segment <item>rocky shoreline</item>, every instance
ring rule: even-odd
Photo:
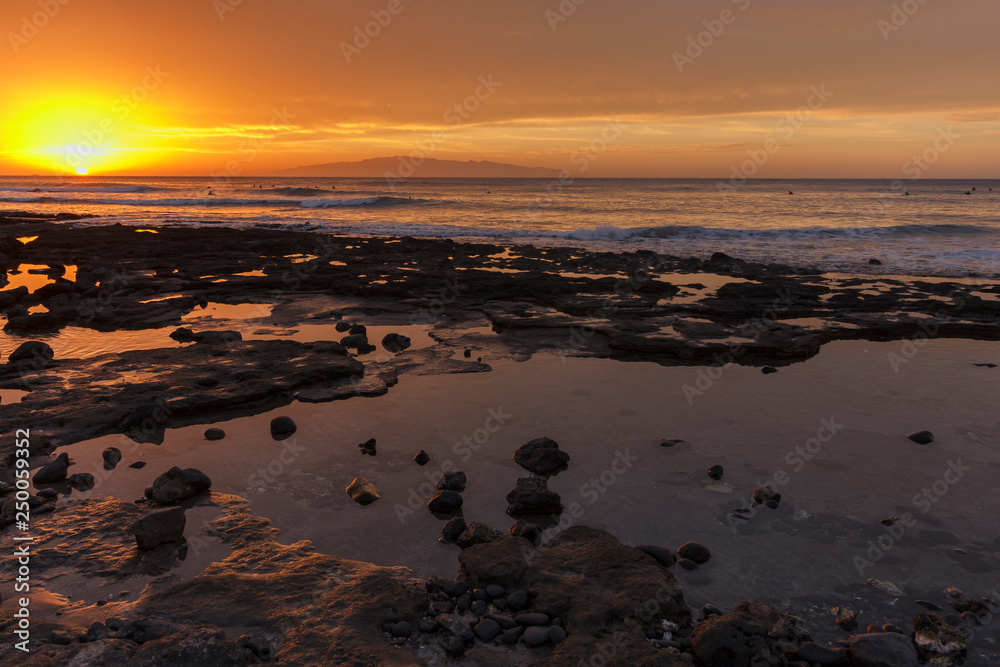
[[[38,289],[0,289],[11,358],[0,369],[0,389],[28,392],[0,410],[3,523],[13,521],[14,431],[31,428],[31,466],[56,465],[55,479],[32,497],[35,536],[52,565],[38,575],[41,586],[64,573],[123,580],[152,576],[137,601],[105,603],[65,624],[49,618],[34,625],[31,663],[7,645],[0,649],[0,664],[162,664],[165,655],[179,664],[402,664],[857,665],[961,664],[967,630],[992,613],[995,601],[953,594],[954,615],[935,608],[893,626],[850,627],[844,646],[820,647],[795,618],[750,600],[729,613],[707,604],[696,623],[669,568],[709,562],[699,547],[625,546],[607,532],[575,525],[543,543],[530,518],[563,507],[544,482],[572,463],[552,440],[529,441],[514,457],[529,473],[506,498],[516,522],[507,534],[485,525],[448,523],[445,534],[463,547],[456,580],[415,580],[406,568],[381,567],[319,554],[309,542],[281,545],[268,521],[252,513],[241,498],[210,492],[195,471],[151,471],[149,496],[137,504],[109,498],[72,499],[71,489],[87,488],[88,479],[71,479],[70,459],[50,464],[53,449],[118,432],[139,443],[160,443],[167,429],[271,410],[295,402],[322,402],[386,394],[406,374],[486,373],[492,360],[526,359],[539,352],[676,365],[752,364],[769,373],[815,355],[826,342],[850,339],[923,341],[937,336],[1000,340],[1000,282],[827,276],[803,268],[749,263],[719,254],[708,260],[660,256],[650,252],[600,253],[567,248],[508,247],[437,240],[353,238],[289,231],[68,226],[55,220],[0,214],[0,259],[9,273],[24,265],[49,280]],[[262,304],[270,328],[330,327],[329,341],[262,340],[252,332],[191,328],[187,318],[212,304]],[[71,328],[103,333],[152,330],[169,332],[174,347],[103,352],[89,358],[63,358],[43,341]],[[447,514],[460,505],[464,479],[444,481],[432,510]],[[207,515],[200,530],[184,530],[184,514]],[[203,564],[188,578],[172,573],[186,560]],[[426,331],[434,345],[409,347],[414,330]],[[13,553],[9,524],[0,536],[6,554]],[[761,490],[760,505],[781,501]],[[374,337],[375,325],[392,332]]]

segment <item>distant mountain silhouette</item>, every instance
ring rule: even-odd
[[[398,157],[375,158],[353,162],[339,162],[304,166],[272,172],[266,176],[281,177],[352,177],[375,178],[405,177],[424,178],[558,178],[560,170],[530,167],[486,161],[457,161],[426,158],[419,166],[410,157]]]

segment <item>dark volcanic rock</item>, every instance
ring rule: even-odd
[[[475,635],[482,641],[491,641],[497,637],[502,631],[501,625],[492,619],[484,619],[477,624],[474,628]]]
[[[445,526],[441,530],[442,536],[446,541],[454,543],[466,531],[467,527],[464,517],[453,517],[446,522]]]
[[[723,466],[719,465],[713,465],[706,469],[706,472],[711,479],[716,480],[721,480],[723,476],[724,472]]]
[[[12,364],[17,364],[20,362],[33,362],[41,368],[47,366],[50,361],[54,358],[54,353],[51,347],[46,343],[39,341],[27,341],[18,346],[16,350],[9,355],[8,362]]]
[[[926,445],[934,442],[934,435],[929,431],[924,430],[922,431],[918,431],[908,434],[906,437],[917,444]]]
[[[365,442],[357,445],[361,451],[363,455],[376,456],[377,454],[377,442],[375,438],[371,438]]]
[[[779,370],[771,366],[764,366],[761,370],[763,374],[767,375],[770,374],[777,373],[778,371]]]
[[[699,565],[706,563],[711,557],[711,552],[707,547],[699,543],[691,541],[683,544],[676,550],[679,557],[688,559]]]
[[[508,504],[507,513],[513,516],[552,514],[560,514],[563,508],[559,494],[547,488],[546,478],[533,476],[518,479],[514,490],[508,493],[506,497]]]
[[[755,487],[752,492],[752,495],[756,503],[761,504],[765,504],[772,501],[776,504],[780,503],[782,495],[770,486]]]
[[[217,441],[221,440],[225,438],[226,434],[224,430],[219,428],[210,428],[205,431],[204,436],[206,440],[213,441]]]
[[[423,450],[421,450],[415,455],[414,460],[417,464],[421,466],[426,465],[430,460],[430,456]]]
[[[368,505],[381,497],[377,488],[374,484],[363,477],[356,477],[348,486],[346,489],[347,494],[357,503],[363,505]]]
[[[397,353],[403,351],[411,346],[411,339],[403,335],[395,333],[388,333],[381,341],[382,347],[389,352]]]
[[[519,519],[514,525],[509,528],[510,535],[517,537],[522,537],[536,545],[538,540],[541,535],[541,528],[538,524]]]
[[[67,477],[67,471],[70,464],[69,455],[64,452],[57,457],[54,461],[41,468],[35,475],[33,479],[35,484],[51,484],[64,481]]]
[[[811,665],[818,664],[822,667],[841,665],[842,660],[841,655],[835,651],[831,649],[812,642],[806,642],[800,646],[796,652],[794,657]]]
[[[690,613],[671,573],[644,554],[622,544],[609,533],[581,526],[572,526],[555,536],[545,550],[535,550],[522,538],[508,537],[499,542],[475,545],[461,552],[458,558],[469,581],[503,585],[509,593],[509,606],[526,606],[528,587],[534,594],[534,609],[548,618],[561,617],[563,626],[573,630],[564,641],[554,646],[546,664],[573,665],[588,661],[603,648],[614,647],[614,665],[648,665],[659,664],[677,667],[685,663],[673,661],[646,641],[645,630],[660,630],[660,619],[666,619],[685,627],[690,620]],[[637,608],[649,609],[648,623],[635,623]],[[546,642],[553,641],[548,625],[538,625],[539,632],[546,632]],[[609,627],[618,628],[613,638],[606,633]],[[518,638],[516,628],[509,631],[514,641]]]
[[[765,660],[767,665],[773,660],[778,665],[784,653],[783,644],[800,645],[809,639],[808,634],[798,628],[796,618],[769,608],[757,601],[740,603],[733,613],[709,618],[696,625],[691,634],[692,651],[701,663],[715,667],[738,667],[755,664],[754,660]]]
[[[660,442],[660,446],[667,448],[673,447],[686,442],[682,439],[673,438],[671,439],[665,439]]]
[[[270,423],[270,432],[273,439],[278,440],[282,440],[286,439],[296,432],[297,428],[296,424],[290,417],[284,416],[274,417]]]
[[[68,482],[74,489],[84,491],[90,490],[94,488],[95,480],[94,476],[89,473],[77,473],[69,476],[67,479]]]
[[[122,454],[119,448],[113,447],[108,447],[102,452],[103,466],[105,470],[113,470],[122,459]]]
[[[853,665],[857,667],[918,667],[917,651],[911,640],[905,636],[894,633],[871,633],[851,636],[849,643]]]
[[[540,626],[532,626],[526,628],[523,636],[525,643],[529,646],[540,646],[549,643],[549,628]]]
[[[138,548],[147,551],[152,550],[161,545],[182,540],[186,522],[184,509],[180,507],[174,507],[166,510],[151,513],[137,520],[132,526]]]
[[[667,548],[651,545],[639,545],[634,548],[651,556],[662,565],[669,568],[677,562],[677,558],[673,551]]]
[[[459,493],[452,491],[440,491],[428,501],[427,506],[432,512],[440,514],[446,514],[456,511],[462,507],[463,501],[462,497]]]
[[[506,537],[502,532],[488,525],[477,522],[471,522],[463,532],[457,537],[456,542],[461,548],[465,549],[476,544],[480,544],[500,541]]]
[[[209,477],[199,470],[189,468],[183,470],[175,466],[155,479],[151,488],[151,499],[161,504],[175,504],[201,493],[209,491],[212,483]]]
[[[942,615],[930,612],[921,612],[915,616],[913,623],[914,633],[913,640],[921,660],[933,664],[960,664],[965,660],[968,644],[968,633],[958,618],[953,616],[956,621],[953,625]]]
[[[556,442],[548,438],[544,437],[530,441],[518,448],[513,457],[520,466],[533,473],[541,475],[552,475],[566,469],[570,458],[566,452],[560,451]]]
[[[448,490],[460,492],[465,490],[467,481],[465,473],[460,471],[444,472],[441,478],[437,483],[436,488],[439,490]]]

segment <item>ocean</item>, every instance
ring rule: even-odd
[[[784,263],[840,273],[986,278],[1000,275],[1000,181],[919,180],[906,182],[903,192],[889,180],[752,180],[738,188],[723,187],[714,179],[416,179],[396,184],[383,179],[270,178],[234,178],[224,181],[207,177],[113,178],[24,177],[0,177],[0,211],[89,213],[98,217],[82,224],[257,226],[358,235],[435,237],[544,245],[570,245],[605,250],[648,249],[673,255],[706,257],[718,251],[749,260]]]

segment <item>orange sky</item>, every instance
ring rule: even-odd
[[[924,178],[1000,177],[1000,39],[1000,3],[995,0],[631,0],[283,0],[177,0],[161,3],[115,0],[4,0],[0,8],[0,174],[68,172],[81,164],[93,173],[209,175],[236,163],[246,176],[298,165],[405,154],[421,147],[441,159],[485,159],[570,170],[580,176],[722,177],[755,155],[764,157],[756,177],[903,177],[908,160],[928,150]],[[373,10],[386,22],[367,45],[354,32],[375,20]],[[955,136],[945,150],[932,150],[939,131]],[[791,123],[786,118],[811,101],[815,108]],[[691,38],[705,45],[683,57]],[[583,171],[580,150],[593,145]]]

